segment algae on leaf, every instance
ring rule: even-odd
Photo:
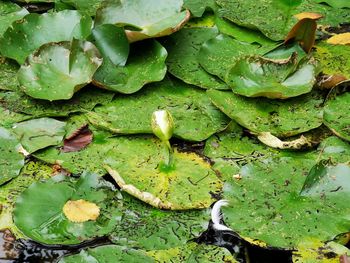
[[[19,89],[19,84],[17,78],[18,65],[15,63],[6,59],[2,57],[0,57],[0,90],[6,90],[15,91]]]
[[[0,47],[2,55],[15,60],[20,64],[24,63],[26,58],[35,50],[44,44],[63,41],[70,41],[74,38],[81,39],[85,39],[90,34],[92,21],[90,17],[85,17],[77,11],[69,10],[65,10],[57,13],[33,14],[29,14],[22,19],[14,23],[3,35],[0,39]]]
[[[192,84],[205,89],[228,89],[227,85],[221,80],[215,76],[208,73],[201,67],[197,59],[200,48],[206,41],[213,38],[218,34],[218,30],[215,28],[185,28],[165,39],[162,42],[169,54],[167,60],[168,70],[171,74],[189,84]]]
[[[102,178],[95,174],[89,173],[83,173],[79,179],[67,177],[61,174],[44,181],[34,183],[17,198],[14,211],[14,221],[19,230],[26,236],[40,243],[47,244],[78,244],[84,241],[105,235],[111,232],[115,225],[121,221],[121,213],[119,207],[119,201],[120,197],[113,186]],[[72,222],[64,215],[63,208],[66,203],[71,200],[78,200],[80,199],[85,200],[97,204],[101,212],[97,219],[80,223]]]
[[[19,151],[20,145],[19,141],[11,131],[0,126],[0,186],[6,182],[18,176],[21,170],[24,165],[24,157]]]
[[[203,90],[196,89],[189,85],[177,80],[165,79],[164,81],[147,86],[140,92],[132,96],[118,96],[110,103],[100,107],[96,107],[93,112],[87,114],[88,119],[94,126],[105,129],[117,134],[129,134],[152,133],[151,122],[151,118],[154,111],[162,109],[168,110],[171,114],[174,120],[175,129],[174,136],[183,139],[193,141],[200,141],[204,140],[216,132],[224,129],[227,124],[227,118],[212,104]]]
[[[215,195],[221,193],[222,183],[210,166],[211,165],[194,153],[182,153],[175,150],[173,156],[173,161],[171,166],[166,165],[164,161],[168,158],[168,153],[161,142],[151,137],[119,137],[117,146],[106,154],[105,162],[107,170],[122,190],[155,207],[163,209],[178,210],[208,208],[215,200]]]
[[[214,104],[221,110],[231,118],[244,127],[255,133],[268,132],[278,137],[287,137],[299,134],[316,128],[322,125],[322,118],[323,112],[322,107],[323,99],[321,95],[315,92],[309,94],[286,100],[270,100],[266,98],[248,98],[225,91],[209,90],[207,93]]]
[[[94,74],[97,69],[102,63],[99,52],[93,44],[85,41],[74,40],[71,42],[52,43],[41,46],[37,51],[29,56],[25,64],[22,65],[18,73],[18,79],[21,85],[22,90],[28,95],[34,98],[48,100],[66,100],[72,98],[75,92],[91,82]]]

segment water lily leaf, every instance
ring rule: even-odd
[[[131,45],[131,52],[125,67],[118,66],[114,66],[112,62],[107,58],[104,58],[104,61],[102,65],[97,71],[93,80],[94,84],[100,87],[110,90],[126,94],[130,94],[136,92],[142,88],[145,84],[153,82],[161,81],[164,77],[166,73],[166,67],[165,62],[167,55],[165,48],[156,41],[152,40],[148,40],[141,43],[135,43]]]
[[[334,134],[346,140],[350,141],[350,118],[348,114],[350,107],[350,91],[346,91],[350,88],[348,86],[349,82],[341,83],[333,89],[331,93],[328,97],[328,99],[325,104],[324,111],[324,123],[327,127],[331,129]]]
[[[89,130],[88,125],[85,125],[80,127],[69,136],[64,141],[62,149],[63,152],[73,152],[78,151],[84,148],[91,143],[93,138],[93,134],[91,130]]]
[[[208,40],[214,38],[218,33],[217,28],[185,28],[162,41],[169,54],[167,59],[168,71],[173,75],[187,83],[195,85],[202,88],[209,89],[211,88],[216,89],[229,89],[224,82],[223,82],[215,76],[208,74],[200,65],[197,59],[200,47]]]
[[[12,27],[7,30],[0,39],[0,48],[3,56],[14,59],[20,64],[24,63],[26,58],[35,50],[44,44],[48,43],[73,40],[73,38],[82,39],[86,38],[91,32],[91,26],[92,22],[90,18],[82,16],[79,12],[71,10],[65,10],[57,13],[33,14],[29,14],[22,19],[13,23]]]
[[[92,0],[88,1],[84,0],[58,0],[61,2],[68,5],[72,6],[76,9],[80,11],[82,13],[86,14],[90,16],[95,16],[97,10],[101,7],[102,3],[105,0]],[[54,0],[56,3],[57,4],[57,0]]]
[[[338,191],[346,192],[350,192],[350,186],[348,179],[350,175],[350,169],[349,165],[343,164],[339,164],[335,166],[330,166],[328,160],[323,160],[314,166],[309,173],[305,181],[300,193],[303,196],[328,196],[328,195]]]
[[[244,127],[255,133],[268,132],[280,138],[299,134],[316,128],[322,125],[322,118],[323,112],[321,106],[323,102],[322,96],[318,94],[314,93],[283,101],[272,100],[260,98],[246,98],[229,92],[213,90],[209,90],[207,93],[214,104],[221,110],[231,118]]]
[[[327,40],[327,43],[334,45],[350,45],[350,33],[340,33],[342,34],[338,34],[331,37]]]
[[[91,42],[75,41],[71,42],[63,42],[43,45],[39,50],[29,56],[26,64],[22,65],[18,73],[18,79],[21,85],[22,90],[28,95],[37,99],[54,100],[66,100],[72,98],[74,93],[92,81],[92,77],[97,69],[102,63],[99,53],[95,46]]]
[[[63,138],[65,134],[65,123],[51,118],[41,118],[39,119],[35,119],[18,123],[13,126],[13,132],[16,134],[25,150],[30,153],[34,152],[52,145],[57,145],[62,142]]]
[[[350,3],[346,0],[315,0],[315,2],[320,3],[326,3],[331,6],[337,8],[350,8]]]
[[[160,210],[149,205],[125,193],[123,195],[123,220],[121,224],[116,225],[114,231],[110,234],[110,238],[115,244],[141,248],[147,250],[162,250],[185,245],[188,241],[197,237],[207,228],[210,215],[208,209],[200,210],[176,211]]]
[[[201,47],[197,57],[199,61],[201,66],[209,73],[215,75],[224,80],[228,69],[232,67],[239,58],[246,55],[261,54],[266,53],[266,51],[261,51],[258,45],[254,45],[236,40],[226,35],[221,34],[205,42]]]
[[[0,90],[10,90],[14,91],[19,89],[19,84],[17,78],[17,76],[18,66],[14,63],[1,57],[0,58]]]
[[[275,60],[255,56],[243,58],[237,61],[235,65],[230,69],[226,76],[226,82],[231,86],[234,93],[249,97],[259,97],[261,96],[274,99],[277,98],[284,99],[301,95],[310,92],[316,80],[315,76],[316,72],[315,65],[309,60],[305,60],[298,65],[296,69],[297,59],[294,55],[285,61]]]
[[[214,133],[223,129],[227,124],[227,118],[217,109],[213,106],[204,91],[199,89],[195,89],[191,86],[174,80],[167,79],[163,81],[149,86],[144,90],[132,96],[119,96],[113,101],[107,105],[95,108],[94,112],[88,113],[89,121],[94,125],[108,130],[114,133],[121,134],[152,133],[151,121],[152,113],[157,110],[162,109],[168,110],[171,114],[174,120],[175,129],[174,136],[187,140],[194,141],[200,141],[204,140]]]
[[[70,178],[63,175],[58,175],[46,181],[34,183],[17,198],[14,211],[14,221],[17,227],[28,237],[38,242],[45,244],[78,244],[85,240],[89,240],[95,237],[103,236],[111,232],[116,223],[120,220],[121,213],[118,207],[118,197],[113,186],[105,181],[100,177],[94,174],[89,173],[85,173],[78,179]],[[76,223],[71,221],[64,215],[63,208],[68,201],[72,201],[83,199],[89,202],[95,203],[100,209],[100,214],[95,221],[88,221],[81,223]]]
[[[335,192],[327,192],[323,195],[307,196],[298,195],[304,184],[305,178],[315,161],[302,158],[283,157],[277,159],[267,160],[246,165],[240,170],[241,180],[226,182],[229,186],[225,187],[224,198],[230,200],[230,206],[223,208],[224,219],[228,226],[241,235],[260,240],[266,243],[270,246],[284,248],[296,248],[303,240],[314,239],[324,241],[331,240],[339,234],[347,232],[350,226],[349,216],[350,212],[346,199],[349,194],[349,189],[343,188]],[[320,185],[325,185],[320,181]]]
[[[25,115],[23,114],[10,111],[1,106],[0,107],[0,126],[10,129],[12,128],[13,124],[33,118],[29,115]]]
[[[2,2],[4,1],[0,2],[0,36],[10,27],[13,22],[22,18],[29,13],[25,8],[21,8],[21,7],[11,2]]]
[[[108,153],[105,161],[107,170],[120,187],[126,192],[153,206],[163,209],[182,210],[197,208],[208,208],[214,201],[213,195],[218,194],[221,190],[222,184],[220,180],[211,169],[209,164],[195,154],[174,152],[172,167],[163,167],[165,159],[169,157],[164,152],[164,147],[159,141],[145,137],[136,137],[130,138],[120,137],[119,144]],[[136,152],[129,149],[138,149]]]
[[[32,98],[21,92],[9,92],[0,94],[0,103],[4,108],[17,113],[23,113],[37,117],[63,117],[67,116],[71,113],[84,112],[82,111],[91,110],[97,105],[108,103],[112,100],[114,94],[110,92],[100,90],[92,87],[88,87],[76,93],[73,98],[68,101],[55,101],[51,102],[49,101],[39,100]]]
[[[160,2],[156,0],[139,0],[128,2],[117,0],[119,1],[108,2],[100,9],[98,11],[96,15],[96,25],[107,24],[114,24],[120,26],[132,26],[138,30],[127,30],[126,33],[130,42],[133,42],[148,38],[164,36],[168,35],[178,30],[186,23],[189,18],[189,11],[180,11],[183,4],[183,0],[165,0]]]
[[[316,51],[315,49],[314,56],[319,64],[323,74],[324,74],[330,78],[335,78],[335,79],[330,86],[330,89],[340,82],[350,78],[350,63],[348,59],[346,59],[350,54],[350,46],[338,45],[332,45],[322,41],[315,46]]]
[[[88,262],[111,263],[115,262],[126,263],[132,262],[139,263],[144,263],[142,262],[149,263],[154,262],[153,257],[148,256],[145,251],[114,245],[104,245],[106,246],[101,246],[84,250],[82,250],[79,254],[63,257],[58,263],[65,263]]]
[[[189,242],[186,246],[179,247],[175,247],[170,249],[164,250],[148,251],[147,254],[151,256],[158,262],[166,263],[167,262],[184,262],[188,263],[193,262],[201,262],[205,263],[216,262],[220,262],[235,263],[237,262],[227,249],[209,245],[199,245],[193,242]]]
[[[8,130],[0,126],[0,186],[6,182],[18,176],[22,167],[24,166],[24,156],[18,151],[20,144],[16,137]]]
[[[190,10],[191,14],[196,17],[201,17],[207,9],[215,9],[216,7],[215,0],[184,0],[184,8]]]
[[[295,1],[273,0],[266,0],[264,3],[257,6],[255,1],[251,0],[216,0],[216,3],[221,7],[219,10],[220,15],[239,25],[254,29],[258,29],[266,36],[273,40],[281,40],[285,38],[292,27],[297,22],[297,18],[294,15],[306,12],[318,13],[324,17],[318,22],[324,26],[335,26],[346,21],[349,21],[350,13],[345,9],[338,9],[317,3],[313,0]],[[280,19],[273,19],[277,17]]]
[[[92,34],[93,42],[99,50],[104,58],[108,58],[114,65],[119,66],[125,66],[129,53],[129,43],[123,28],[114,25],[108,24],[104,24],[97,27],[92,30]]]
[[[342,140],[335,136],[331,136],[322,141],[317,150],[318,150],[319,154],[317,155],[321,155],[323,159],[330,159],[332,163],[342,163],[346,162],[350,160],[350,144]]]

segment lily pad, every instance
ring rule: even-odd
[[[78,10],[82,13],[86,14],[90,16],[95,16],[96,12],[101,6],[104,0],[88,0],[90,1],[82,0],[58,0],[61,2],[65,4],[67,4],[74,7],[74,8]],[[53,0],[56,1],[57,3],[57,0]]]
[[[3,108],[5,107],[0,106],[0,126],[10,129],[12,128],[13,124],[33,118],[29,115],[27,115],[10,111],[10,110]]]
[[[94,84],[100,87],[110,90],[126,94],[130,94],[136,92],[141,89],[144,85],[148,83],[160,81],[164,78],[167,69],[165,63],[167,52],[164,47],[154,40],[150,40],[139,43],[135,43],[131,45],[131,52],[125,66],[115,66],[108,58],[104,58],[104,61],[102,65],[97,71],[93,80]]]
[[[196,17],[201,17],[206,10],[209,9],[215,9],[216,5],[215,0],[184,0],[184,8],[185,8],[189,9],[192,15]]]
[[[63,138],[65,134],[65,123],[54,119],[48,118],[43,118],[39,119],[35,119],[15,124],[12,131],[16,134],[25,150],[31,153],[49,146],[53,145],[57,145],[62,142]]]
[[[119,142],[114,149],[107,153],[105,161],[106,168],[121,189],[145,202],[162,209],[180,210],[206,208],[210,206],[215,200],[214,195],[221,192],[222,184],[220,180],[211,169],[209,164],[194,153],[182,153],[175,151],[173,157],[173,163],[170,168],[163,163],[168,157],[164,147],[159,141],[148,137],[136,137],[130,138],[124,137],[120,137]]]
[[[213,38],[218,34],[218,30],[215,28],[185,28],[167,38],[162,42],[169,53],[167,60],[168,70],[171,74],[189,84],[192,84],[205,89],[228,89],[227,85],[217,77],[206,72],[200,65],[197,59],[200,48],[206,41]]]
[[[221,34],[205,42],[201,47],[197,57],[199,61],[201,66],[209,73],[217,76],[224,80],[227,72],[235,63],[239,58],[243,56],[257,54],[261,54],[266,53],[266,49],[260,49],[258,45],[255,45],[239,41],[226,35]]]
[[[74,94],[73,98],[68,101],[52,101],[54,102],[34,99],[21,92],[9,92],[0,94],[0,103],[4,108],[14,112],[27,114],[36,117],[63,117],[67,116],[71,113],[83,112],[87,110],[92,110],[97,105],[108,103],[112,100],[114,94],[110,92],[100,90],[93,87],[88,87]]]
[[[19,89],[19,84],[17,78],[17,72],[19,67],[14,63],[1,57],[0,58],[0,90],[8,90],[15,91]]]
[[[348,88],[349,83],[345,82],[340,84],[333,89],[331,94],[329,95],[328,99],[325,104],[324,111],[324,124],[333,131],[334,134],[346,140],[350,141],[350,118],[348,113],[350,110],[350,97],[349,86]]]
[[[286,137],[296,135],[316,128],[322,125],[322,119],[323,111],[321,107],[324,99],[319,94],[314,93],[282,101],[272,100],[261,98],[247,98],[225,91],[210,90],[206,92],[216,106],[231,118],[244,127],[255,133],[268,132],[278,137]]]
[[[0,48],[3,56],[14,59],[20,64],[24,63],[26,58],[35,50],[44,44],[48,43],[73,40],[73,38],[82,39],[86,38],[91,32],[91,26],[92,22],[90,17],[85,17],[77,11],[69,10],[65,10],[57,13],[33,14],[29,14],[22,19],[13,23],[12,27],[7,30],[0,39]]]
[[[230,206],[223,209],[226,223],[235,231],[241,235],[260,240],[266,243],[270,246],[284,248],[295,248],[300,243],[311,238],[322,241],[331,240],[339,234],[347,232],[350,226],[349,216],[350,211],[346,201],[350,191],[348,187],[337,187],[343,184],[340,179],[349,176],[350,166],[341,164],[344,170],[334,176],[339,179],[333,183],[334,187],[328,187],[326,182],[322,180],[316,180],[315,184],[325,191],[311,195],[298,195],[303,187],[306,177],[315,161],[305,159],[284,157],[246,165],[240,170],[241,180],[231,181],[224,192],[224,198],[230,200]],[[329,177],[334,171],[338,171],[339,167],[327,167]],[[315,171],[311,169],[311,177]]]
[[[20,144],[16,137],[8,130],[0,126],[0,185],[1,185],[10,180],[18,176],[21,170],[24,165],[24,157],[19,151]]]
[[[350,4],[349,1],[345,0],[315,0],[315,2],[320,3],[326,3],[331,6],[337,8],[350,8]]]
[[[194,141],[200,141],[204,140],[214,133],[225,128],[227,124],[227,118],[217,109],[213,106],[204,91],[200,90],[176,80],[167,79],[163,81],[149,86],[142,91],[132,96],[119,96],[113,101],[107,105],[95,108],[94,112],[87,113],[90,122],[97,127],[106,129],[114,133],[123,134],[152,133],[151,121],[152,113],[159,109],[166,109],[171,113],[174,120],[175,129],[174,136],[187,140]]]
[[[102,60],[97,49],[92,43],[83,41],[74,41],[70,42],[51,43],[41,46],[39,50],[29,56],[26,64],[22,65],[18,73],[18,79],[21,85],[22,90],[28,95],[34,98],[49,100],[66,100],[72,98],[74,93],[92,81],[93,76],[98,67],[102,64]]]
[[[350,160],[350,144],[346,142],[335,136],[331,136],[322,141],[317,150],[319,151],[318,155],[322,155],[322,159],[330,159],[332,163],[344,163]]]
[[[17,198],[14,213],[14,221],[17,227],[28,237],[38,242],[45,244],[78,244],[86,240],[88,240],[108,234],[121,218],[121,213],[118,207],[119,199],[118,195],[116,195],[114,187],[97,175],[89,173],[85,173],[78,179],[71,178],[63,175],[58,175],[48,180],[34,183]],[[80,199],[95,203],[100,209],[101,213],[95,221],[92,220],[81,223],[76,223],[69,220],[63,213],[63,208],[66,203],[71,200],[78,200]]]
[[[120,26],[126,26],[135,28],[127,31],[126,32],[130,42],[133,42],[148,38],[164,36],[168,35],[178,30],[186,23],[189,18],[189,12],[181,10],[183,4],[183,0],[165,0],[160,2],[156,0],[143,0],[127,1],[127,2],[118,0],[113,2],[108,2],[100,9],[98,11],[96,15],[96,25],[107,24],[114,24]]]
[[[0,204],[2,208],[0,214],[0,229],[9,229],[18,238],[24,238],[23,234],[18,230],[13,221],[12,214],[15,201],[18,196],[33,183],[38,180],[47,179],[52,175],[53,171],[51,167],[39,161],[30,161],[25,165],[21,171],[20,175],[1,187],[0,190]]]
[[[293,15],[295,15],[304,12],[320,13],[324,17],[319,23],[324,26],[336,26],[346,21],[349,21],[350,13],[345,9],[339,9],[320,4],[317,4],[315,0],[292,1],[276,0],[265,0],[257,5],[256,1],[252,0],[216,0],[216,3],[220,6],[219,13],[224,17],[239,25],[254,29],[258,29],[266,36],[273,40],[283,40],[297,20]]]
[[[344,45],[332,45],[325,42],[320,42],[315,46],[316,50],[315,49],[314,55],[315,59],[319,62],[322,73],[331,76],[338,75],[343,75],[346,79],[350,79],[350,62],[347,58],[350,54],[350,46]]]
[[[0,2],[0,36],[10,27],[13,22],[20,19],[29,13],[25,8],[21,8],[21,7],[11,2],[2,2],[4,1]]]
[[[255,56],[240,58],[228,72],[225,79],[227,84],[230,85],[234,93],[249,97],[265,97],[274,99],[278,98],[283,99],[294,97],[307,93],[311,91],[316,81],[316,65],[309,60],[304,60],[298,64],[297,57],[292,55],[290,58],[284,61]]]
[[[114,231],[110,234],[110,238],[115,244],[141,248],[147,250],[162,250],[185,245],[189,241],[199,236],[203,231],[207,229],[208,223],[210,216],[208,210],[170,211],[160,210],[149,205],[123,192],[123,214],[122,223],[115,226]]]

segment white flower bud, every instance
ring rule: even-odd
[[[173,119],[170,113],[166,110],[160,110],[153,112],[152,117],[152,123],[151,121],[153,133],[161,140],[163,141],[167,141],[172,137],[174,129],[174,124]]]

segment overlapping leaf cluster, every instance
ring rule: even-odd
[[[112,0],[64,0],[36,1],[25,0],[14,3],[0,0],[0,167],[1,227],[10,229],[18,236],[49,245],[75,245],[105,235],[115,244],[82,250],[79,254],[62,258],[60,262],[116,262],[236,262],[235,256],[240,260],[249,260],[249,255],[242,253],[231,243],[231,250],[238,254],[231,255],[228,250],[190,242],[206,230],[210,218],[208,208],[222,197],[230,202],[223,210],[224,222],[241,240],[259,246],[294,250],[293,262],[337,262],[340,255],[349,253],[343,245],[347,240],[338,237],[350,231],[350,209],[347,204],[350,193],[350,116],[349,43],[346,23],[350,18],[350,7],[346,1],[224,0],[136,0],[132,1]],[[158,110],[167,110],[172,117],[175,126],[171,152],[152,132],[151,114]],[[28,12],[26,3],[47,8],[47,12],[40,13]],[[107,173],[114,181],[114,185],[106,180]]]

